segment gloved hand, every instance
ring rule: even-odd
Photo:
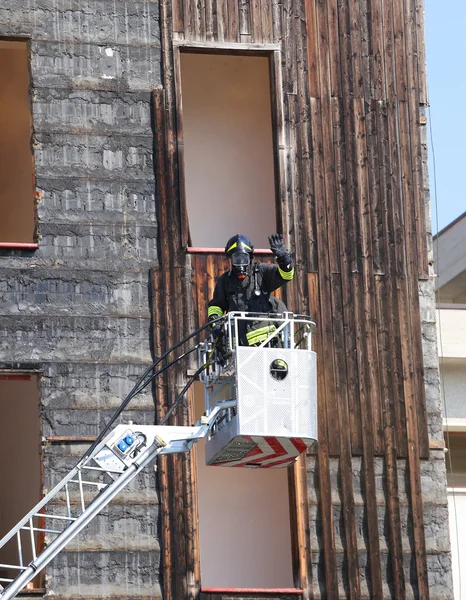
[[[268,239],[270,248],[278,260],[279,259],[284,257],[289,254],[287,249],[284,244],[283,236],[280,234],[271,234]]]
[[[223,329],[219,323],[214,323],[212,326],[211,330],[212,336],[214,340],[217,340],[223,337]]]

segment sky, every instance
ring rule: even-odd
[[[429,99],[430,107],[428,114],[429,164],[429,171],[431,194],[431,210],[433,234],[441,230],[466,211],[466,182],[464,178],[466,171],[466,112],[463,101],[466,97],[466,0],[425,0],[425,29]],[[435,155],[435,163],[437,198],[435,196],[433,155]],[[432,137],[429,131],[432,127]]]

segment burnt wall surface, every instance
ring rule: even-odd
[[[40,0],[20,4],[15,0],[2,0],[0,7],[0,37],[30,39],[31,97],[37,197],[37,251],[0,249],[0,364],[3,369],[38,369],[41,373],[44,487],[49,490],[59,474],[65,472],[87,448],[85,439],[95,436],[151,361],[149,268],[157,264],[157,229],[152,158],[151,91],[160,84],[160,52],[157,2],[113,0]],[[56,597],[159,598],[159,550],[156,533],[158,508],[153,471],[149,471],[118,497],[116,501],[47,568],[46,589]],[[150,391],[135,398],[124,418],[140,423],[153,423],[153,401]]]

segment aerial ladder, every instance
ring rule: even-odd
[[[0,541],[0,549],[7,545],[16,559],[14,563],[0,565],[11,576],[0,578],[0,600],[9,600],[21,592],[56,555],[123,489],[149,464],[159,455],[188,452],[199,439],[206,438],[206,464],[214,466],[257,468],[281,468],[290,466],[317,438],[316,356],[312,349],[312,334],[315,324],[310,317],[287,312],[282,314],[231,313],[218,319],[222,329],[222,336],[210,337],[160,367],[169,354],[213,324],[207,323],[167,351],[143,374],[108,424],[72,470],[18,523]],[[164,371],[196,350],[198,366],[159,425],[114,424],[130,401]],[[172,426],[166,424],[175,409],[183,400],[188,389],[199,378],[204,384],[205,412],[194,426]],[[261,341],[253,347],[243,344],[245,332],[251,327],[264,332]],[[46,545],[38,545],[38,535],[46,536]]]

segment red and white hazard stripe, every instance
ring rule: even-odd
[[[245,456],[239,460],[219,462],[214,463],[218,466],[269,468],[284,467],[293,463],[307,448],[307,444],[300,438],[282,438],[266,436],[241,436],[246,440],[255,442],[257,445]]]

